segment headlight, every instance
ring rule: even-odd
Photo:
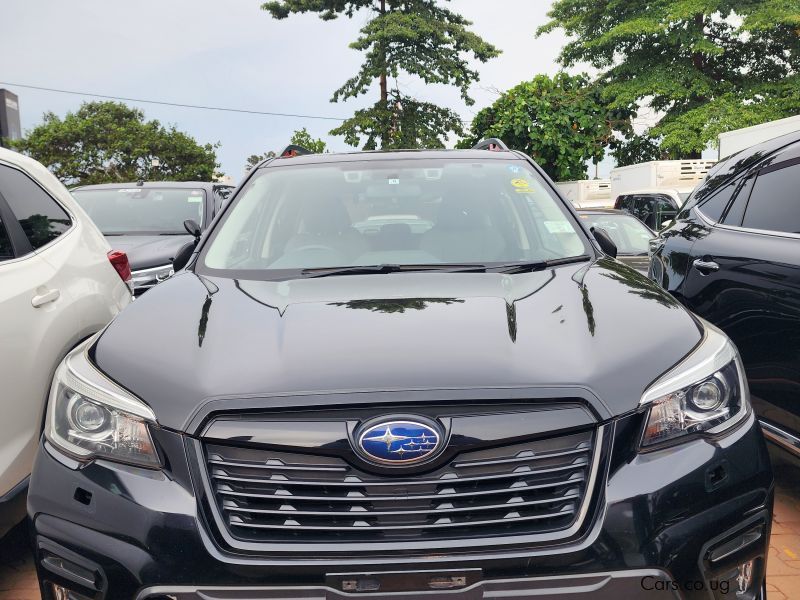
[[[174,267],[170,264],[163,266],[139,270],[132,272],[132,283],[135,290],[147,289],[165,280],[174,275]]]
[[[80,460],[99,458],[153,468],[160,467],[160,461],[150,433],[150,426],[155,424],[155,416],[149,407],[107,378],[95,368],[84,352],[92,343],[93,339],[80,346],[68,355],[57,370],[50,393],[45,434],[47,440],[66,453]]]
[[[707,322],[703,322],[705,334],[701,344],[684,360],[650,387],[641,399],[641,404],[649,407],[646,423],[642,436],[641,447],[646,448],[696,434],[719,434],[731,428],[741,421],[749,412],[749,393],[741,361],[737,351],[725,334]]]

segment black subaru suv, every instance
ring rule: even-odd
[[[614,259],[614,244],[601,230],[589,231],[534,161],[491,140],[473,150],[303,155],[268,160],[252,171],[200,241],[186,268],[127,308],[108,328],[70,353],[54,376],[45,431],[30,484],[29,513],[33,523],[38,575],[46,599],[364,599],[467,600],[482,598],[763,598],[774,485],[764,440],[751,410],[739,355],[724,333],[688,312],[658,285]]]
[[[769,439],[796,456],[800,455],[800,191],[800,133],[793,133],[762,143],[723,160],[709,173],[705,182],[697,189],[672,226],[665,230],[655,245],[650,276],[689,308],[725,331],[741,351],[755,410]]]

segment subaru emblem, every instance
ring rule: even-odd
[[[367,459],[377,463],[388,465],[408,465],[418,463],[430,458],[441,448],[442,434],[433,426],[418,421],[408,420],[390,420],[369,426],[358,435],[358,445],[361,452]]]

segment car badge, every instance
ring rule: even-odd
[[[358,448],[363,456],[372,462],[387,465],[410,465],[423,462],[433,457],[441,447],[442,434],[435,426],[412,420],[388,420],[369,426],[360,433],[357,438]]]

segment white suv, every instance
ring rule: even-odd
[[[24,518],[27,484],[42,427],[44,407],[55,368],[72,348],[102,328],[131,301],[130,270],[125,253],[113,252],[103,236],[58,180],[38,162],[14,152],[0,149],[0,536]]]

